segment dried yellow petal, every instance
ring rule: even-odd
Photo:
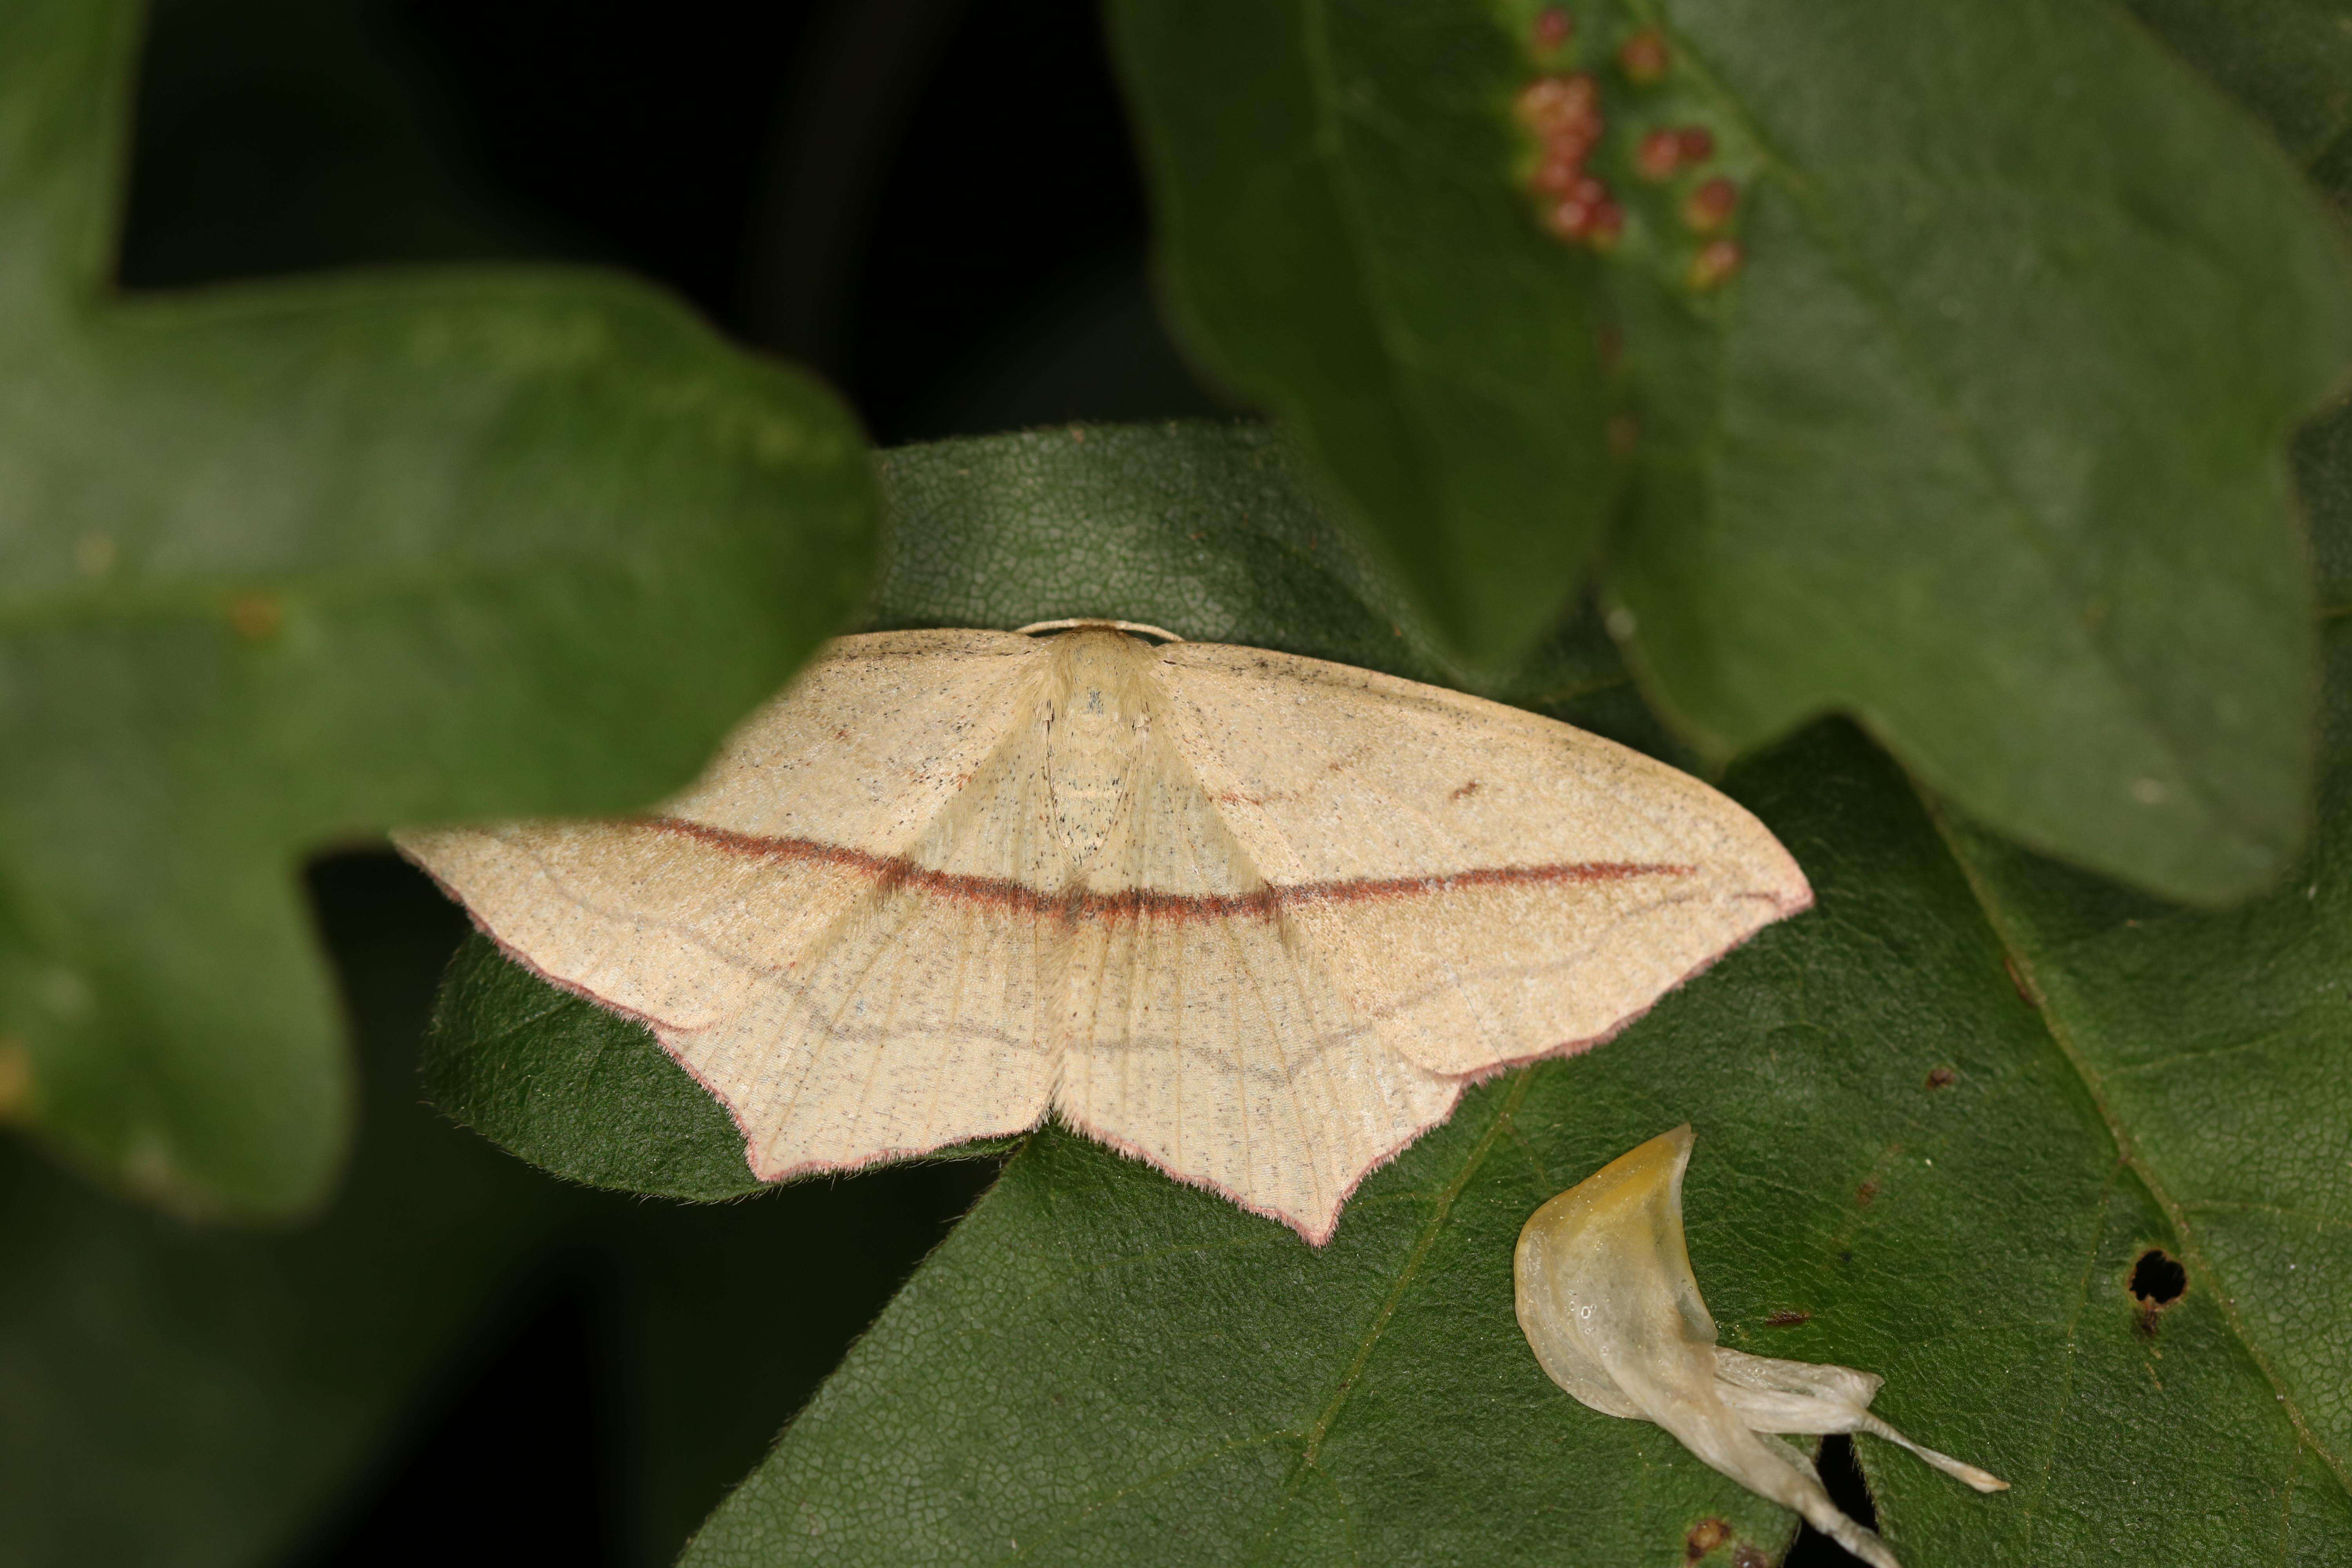
[[[1517,1318],[1544,1372],[1580,1403],[1613,1416],[1654,1421],[1712,1468],[1794,1511],[1875,1568],[1900,1568],[1883,1541],[1837,1509],[1804,1451],[1769,1434],[1868,1433],[1903,1447],[1982,1492],[2006,1489],[2007,1483],[1974,1467],[1915,1444],[1866,1409],[1884,1380],[1855,1369],[1753,1356],[1722,1348],[1689,1263],[1682,1220],[1682,1182],[1695,1138],[1688,1123],[1642,1144],[1540,1207],[1523,1226],[1515,1258]]]

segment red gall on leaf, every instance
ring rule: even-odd
[[[1658,130],[1646,134],[1638,144],[1633,159],[1634,169],[1643,178],[1654,183],[1662,183],[1672,177],[1682,162],[1683,154],[1681,134],[1674,130]]]
[[[1718,176],[1705,181],[1694,189],[1685,199],[1682,211],[1684,221],[1695,233],[1706,234],[1719,230],[1728,222],[1736,209],[1738,198],[1738,187],[1728,179]]]
[[[1545,76],[1528,84],[1517,96],[1514,109],[1520,121],[1541,139],[1549,142],[1564,137],[1596,137],[1601,123],[1599,111],[1597,85],[1589,74],[1580,73],[1570,77]]]
[[[1704,246],[1694,258],[1689,270],[1688,282],[1692,289],[1704,291],[1720,287],[1737,272],[1743,260],[1741,248],[1737,242],[1729,239],[1716,239]]]
[[[1671,62],[1670,53],[1664,38],[1655,28],[1644,28],[1625,39],[1618,49],[1618,60],[1621,69],[1629,80],[1639,85],[1651,85],[1664,79]]]

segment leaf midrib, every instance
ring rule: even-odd
[[[1381,1304],[1336,1385],[1305,1434],[1300,1457],[1286,1481],[1259,1545],[1270,1539],[1302,1486],[1312,1476],[1324,1474],[1318,1462],[1323,1444],[1366,1373],[1370,1358],[1443,1232],[1455,1203],[1496,1145],[1512,1130],[1516,1113],[1532,1084],[1532,1068],[1520,1068],[1513,1075],[1507,1090],[1488,1124],[1446,1184],[1438,1191],[1407,1255]]]
[[[1914,784],[1922,805],[2005,954],[2025,978],[2032,1005],[2061,1055],[2073,1068],[2115,1144],[2119,1160],[2134,1173],[2168,1220],[2176,1242],[2194,1269],[2219,1287],[2225,1276],[2211,1261],[2185,1206],[2147,1161],[2131,1130],[2109,1102],[2105,1076],[2085,1056],[2039,979],[2037,965],[2018,936],[2002,903],[1958,841],[1956,826],[1946,810],[1929,793]],[[2314,1432],[2296,1397],[2249,1330],[2231,1293],[2217,1287],[2212,1293],[2233,1337],[2254,1363],[2304,1446],[2316,1455],[2347,1494],[2352,1497],[2352,1468]]]
[[[1371,1357],[1450,1219],[1451,1209],[1502,1139],[1516,1136],[1515,1115],[1531,1087],[1532,1068],[1521,1068],[1512,1074],[1501,1104],[1448,1182],[1438,1190],[1384,1299],[1316,1417],[1303,1429],[1289,1427],[1228,1441],[1077,1506],[999,1562],[1019,1563],[1111,1504],[1192,1471],[1217,1458],[1276,1442],[1299,1441],[1302,1452],[1283,1484],[1258,1545],[1270,1539],[1302,1486],[1318,1475],[1337,1487],[1318,1462],[1324,1443],[1353,1393],[1360,1385]]]

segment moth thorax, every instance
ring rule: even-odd
[[[1047,772],[1055,829],[1064,849],[1066,871],[1075,876],[1092,861],[1109,837],[1135,785],[1149,721],[1140,644],[1118,632],[1084,630],[1065,634],[1058,641],[1048,723]]]

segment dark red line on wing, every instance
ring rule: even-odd
[[[996,904],[1021,913],[1047,913],[1070,920],[1271,918],[1283,909],[1318,903],[1351,903],[1486,887],[1597,884],[1649,877],[1683,877],[1696,871],[1691,865],[1627,862],[1584,862],[1473,868],[1454,873],[1417,878],[1364,879],[1266,887],[1243,895],[1186,895],[1140,889],[1108,894],[1079,890],[1061,894],[1041,891],[1012,879],[954,874],[921,867],[902,857],[884,857],[806,838],[754,836],[675,818],[645,818],[633,825],[671,833],[723,850],[774,862],[829,865],[870,877],[879,887],[914,889],[949,899]]]

